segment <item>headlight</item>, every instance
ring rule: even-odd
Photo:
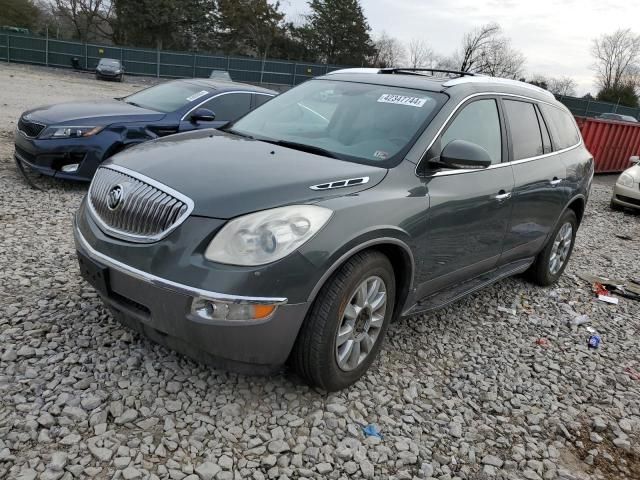
[[[205,257],[209,260],[226,264],[249,266],[263,265],[281,259],[294,251],[315,235],[326,223],[332,215],[332,211],[326,208],[310,205],[292,205],[263,211],[243,216],[233,220],[223,227],[210,243],[205,252]]]
[[[89,137],[98,133],[105,128],[102,126],[95,127],[93,126],[53,126],[48,128],[39,138],[70,138]]]
[[[622,173],[618,179],[617,182],[619,185],[627,187],[633,187],[634,184],[634,180],[632,176],[626,173]]]

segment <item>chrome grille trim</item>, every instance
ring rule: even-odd
[[[124,240],[140,243],[151,243],[161,240],[183,223],[193,210],[195,204],[191,199],[163,184],[119,165],[109,165],[98,168],[87,194],[87,202],[92,218],[106,234]],[[113,209],[108,206],[109,193],[116,184],[123,186],[123,197],[120,204]]]

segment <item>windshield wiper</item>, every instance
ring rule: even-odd
[[[146,108],[144,107],[139,104],[135,102],[127,101],[125,101],[125,103],[141,108]]]
[[[340,159],[340,157],[335,153],[320,147],[315,146],[286,140],[273,140],[259,139],[260,141],[298,150],[320,155],[331,158]]]

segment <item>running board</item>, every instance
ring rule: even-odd
[[[412,307],[404,312],[403,317],[426,312],[442,308],[451,304],[464,297],[500,280],[526,271],[531,265],[535,259],[534,257],[507,264],[484,274],[454,286],[448,289],[441,290],[429,296],[418,302]]]

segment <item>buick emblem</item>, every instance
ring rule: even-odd
[[[110,210],[114,210],[121,204],[124,197],[124,188],[120,183],[111,188],[108,194],[107,201],[107,205]]]

